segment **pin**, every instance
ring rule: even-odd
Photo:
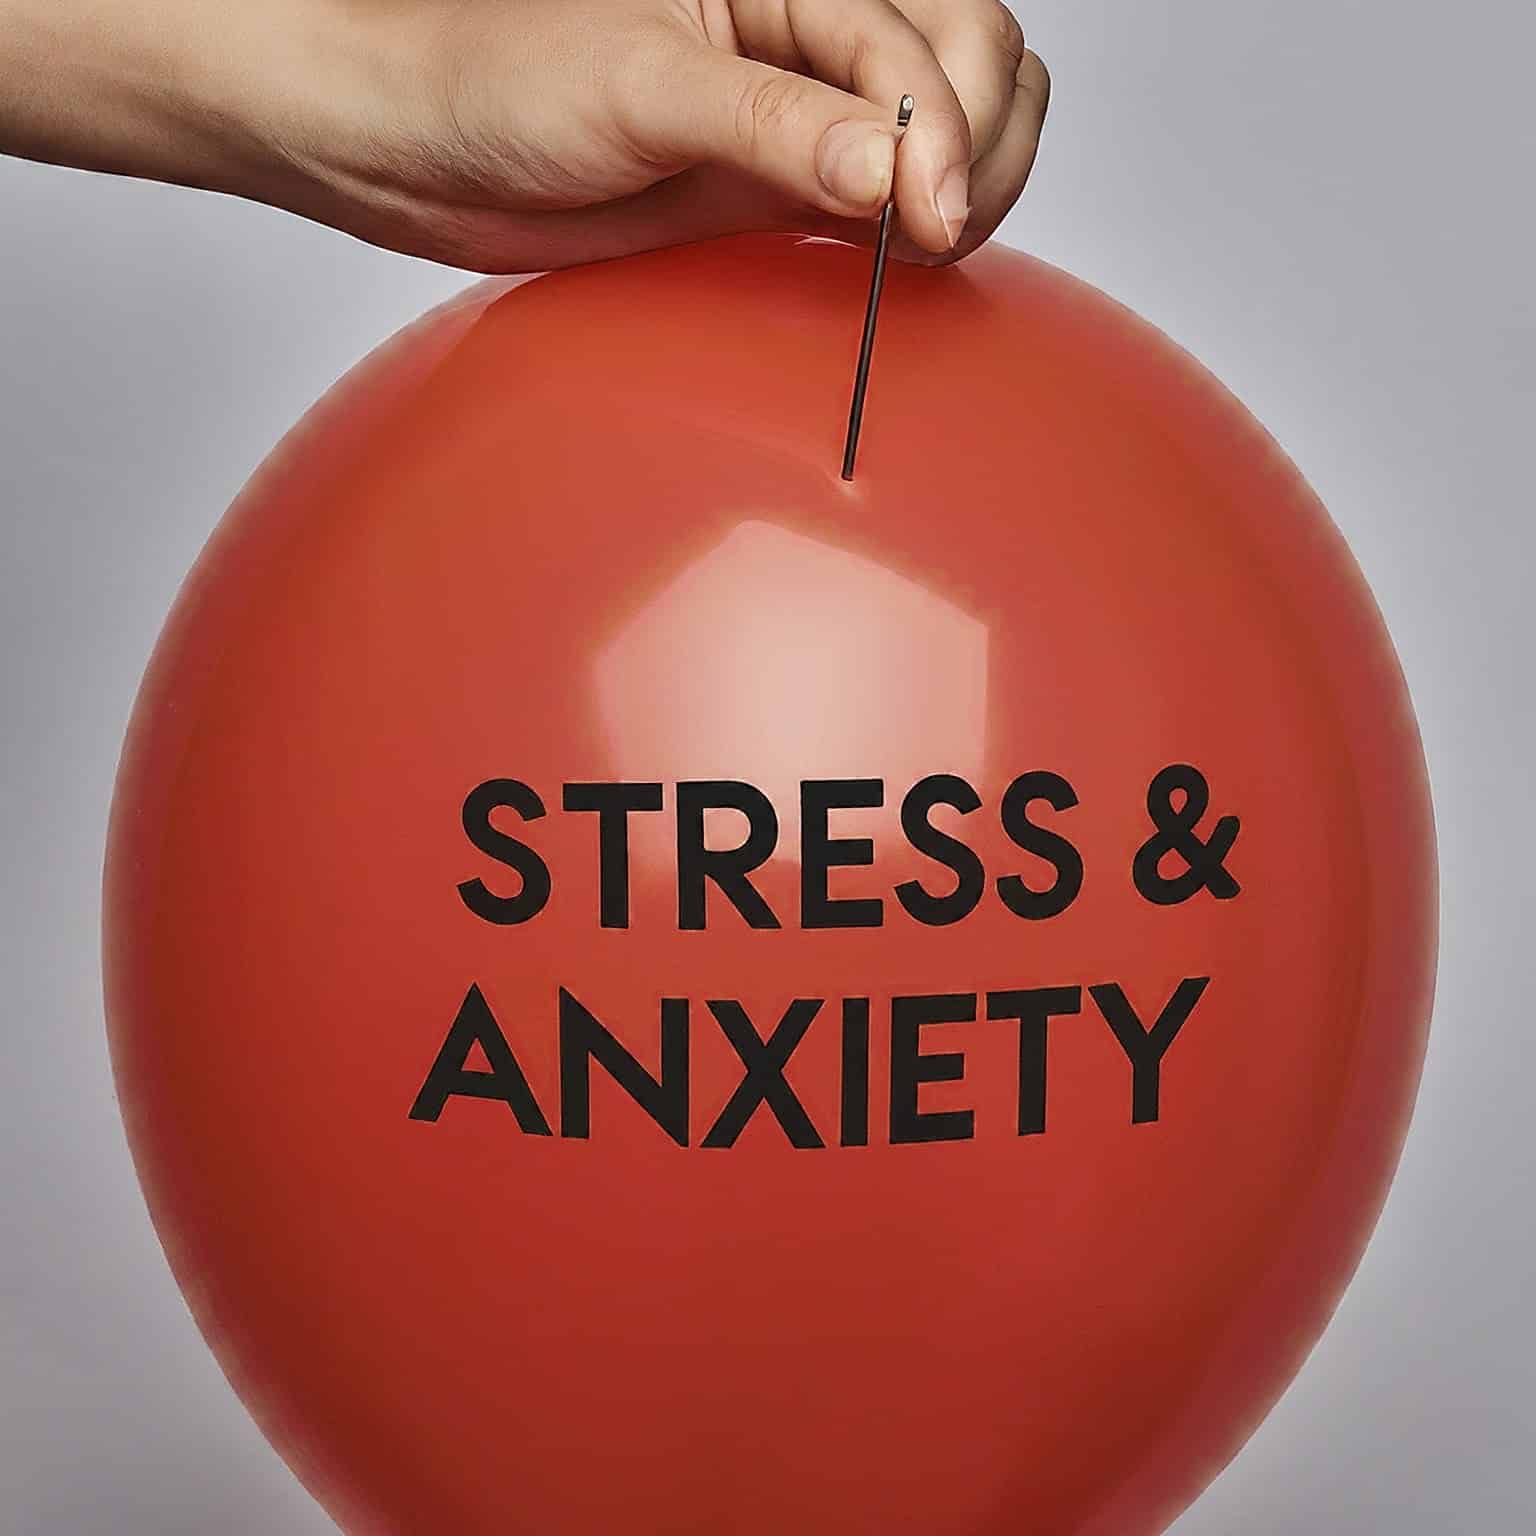
[[[894,195],[881,214],[871,282],[855,379],[841,474],[844,481],[852,481],[864,410],[879,307],[882,294],[894,208]],[[915,103],[912,95],[903,95],[898,107],[896,125],[898,144],[913,115]]]

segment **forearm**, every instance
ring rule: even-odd
[[[347,93],[363,88],[359,61],[350,55],[341,4],[201,0],[0,0],[0,152],[69,166],[169,181],[282,202],[288,183],[305,179],[310,148],[347,117]]]

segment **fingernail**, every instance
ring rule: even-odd
[[[817,149],[816,167],[818,178],[831,196],[849,209],[859,211],[871,210],[885,202],[889,196],[894,164],[894,137],[873,125],[852,121],[833,124],[823,135]]]
[[[966,167],[954,167],[942,179],[935,198],[936,212],[946,228],[950,248],[957,243],[964,228],[970,211],[969,196],[969,173]]]

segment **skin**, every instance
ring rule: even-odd
[[[248,5],[199,0],[0,0],[0,153],[201,187],[267,202],[389,248],[484,272],[537,271],[730,232],[784,228],[867,241],[873,216],[894,195],[902,229],[897,255],[938,264],[980,246],[1021,193],[1034,160],[1050,90],[1046,71],[999,0],[265,0]],[[894,109],[904,91],[916,97],[918,110],[897,154]]]

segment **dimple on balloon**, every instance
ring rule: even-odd
[[[1435,960],[1434,838],[1418,732],[1390,641],[1337,530],[1282,452],[1213,378],[1128,311],[1043,263],[992,247],[955,270],[889,272],[856,478],[839,477],[851,342],[868,270],[858,251],[824,241],[747,237],[476,290],[391,341],[313,410],[224,519],[180,596],[142,686],[117,784],[105,887],[108,1018],[123,1110],[153,1216],[200,1327],[262,1428],[343,1529],[358,1536],[647,1535],[1154,1536],[1200,1492],[1276,1401],[1328,1320],[1370,1236],[1405,1135],[1424,1050]]]

